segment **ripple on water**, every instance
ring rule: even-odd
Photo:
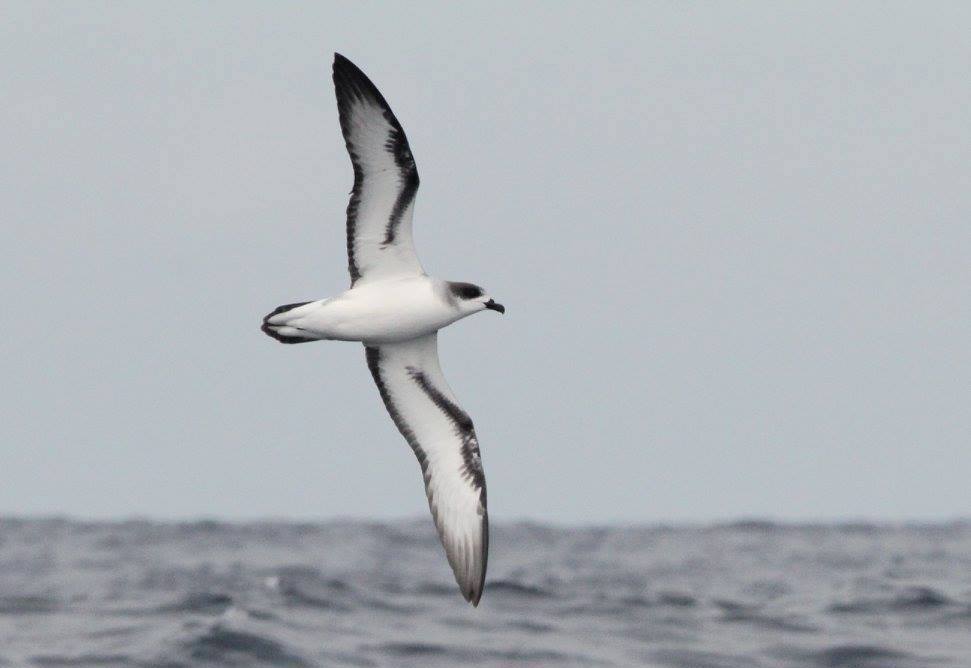
[[[43,596],[0,596],[0,615],[9,615],[14,616],[19,615],[40,614],[44,614],[56,612],[60,607],[60,603],[56,598]]]
[[[306,591],[294,583],[281,583],[278,590],[288,605],[310,608],[323,611],[342,612],[350,612],[352,606],[333,597],[324,592],[310,592]]]
[[[857,644],[844,644],[831,646],[819,649],[782,648],[774,652],[775,656],[797,662],[802,667],[813,668],[926,668],[935,661],[879,645]]]
[[[503,665],[538,665],[542,666],[562,664],[571,665],[605,665],[602,661],[586,655],[565,653],[555,650],[539,648],[527,649],[507,649],[483,647],[464,647],[434,643],[414,642],[388,642],[361,648],[370,652],[393,659],[408,660],[416,659],[441,663],[447,661],[452,665],[486,662],[499,662]]]
[[[942,608],[955,604],[952,600],[941,592],[931,587],[909,587],[890,597],[872,598],[861,598],[841,603],[832,604],[827,608],[829,612],[841,614],[879,614],[895,612],[917,612]]]
[[[712,652],[680,649],[654,651],[650,656],[654,661],[664,666],[670,666],[674,668],[759,668],[765,664],[749,656],[741,656]]]
[[[715,605],[723,612],[719,620],[723,623],[741,623],[765,630],[798,633],[811,633],[819,631],[819,627],[806,622],[801,616],[767,612],[761,604],[747,604],[725,600],[715,600]]]
[[[658,598],[658,602],[662,605],[674,607],[687,608],[695,607],[697,604],[697,599],[690,594],[674,592],[662,592]]]
[[[216,625],[203,634],[184,643],[183,648],[190,657],[195,660],[212,662],[217,664],[236,665],[257,660],[265,664],[277,666],[305,666],[309,665],[304,659],[288,650],[283,644],[273,639],[245,632],[226,629]]]
[[[223,593],[201,592],[194,592],[186,595],[174,603],[162,605],[156,608],[156,612],[167,614],[190,613],[221,614],[234,604],[232,597]]]
[[[540,587],[506,579],[498,579],[488,583],[488,587],[490,595],[501,596],[510,596],[534,598],[553,598],[555,595],[550,591]]]
[[[54,668],[74,666],[113,666],[117,665],[130,666],[133,662],[130,656],[118,654],[83,654],[75,656],[41,655],[31,657],[31,663],[47,668]]]

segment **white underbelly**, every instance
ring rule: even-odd
[[[320,302],[302,315],[292,324],[321,338],[379,344],[406,340],[430,334],[456,320],[459,314],[437,295],[431,283],[409,281],[391,285],[355,288],[338,297]]]
[[[412,314],[396,314],[380,313],[367,317],[346,319],[326,324],[321,331],[327,338],[377,344],[408,340],[433,333],[449,323],[438,318],[422,318]]]

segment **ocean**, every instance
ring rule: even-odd
[[[59,519],[0,519],[0,666],[126,666],[172,668],[187,666],[647,666],[682,668],[837,667],[862,668],[971,667],[971,521],[928,525],[782,525],[754,521],[710,526],[572,527],[495,523],[487,584],[479,609],[469,607],[458,592],[429,519],[384,523],[341,521],[314,523],[262,522],[88,522]]]

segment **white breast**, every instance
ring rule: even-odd
[[[462,317],[462,313],[444,296],[444,292],[433,278],[417,277],[363,283],[334,298],[317,303],[315,307],[304,312],[293,324],[302,329],[312,332],[321,338],[378,343],[403,341],[430,334]]]

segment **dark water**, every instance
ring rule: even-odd
[[[750,523],[704,528],[556,528],[534,525],[495,526],[488,584],[479,610],[471,609],[459,596],[428,520],[390,524],[330,523],[178,524],[0,520],[0,666],[652,666],[682,668],[971,666],[971,523],[924,526],[780,526]]]

